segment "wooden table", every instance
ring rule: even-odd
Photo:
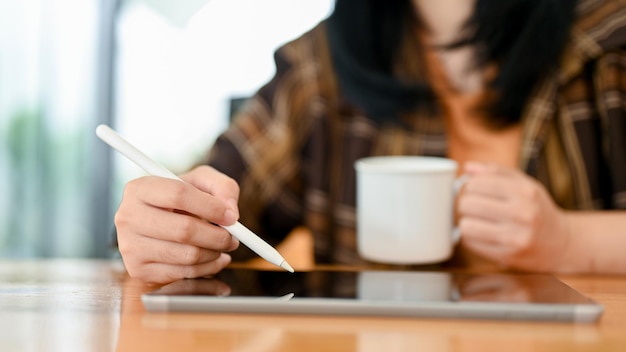
[[[292,351],[358,351],[362,352],[427,351],[626,351],[626,277],[590,276],[562,276],[562,280],[587,295],[605,305],[606,311],[598,324],[585,324],[485,321],[431,319],[265,315],[187,314],[158,314],[146,313],[140,300],[141,293],[154,289],[127,276],[121,262],[89,260],[38,260],[34,261],[0,261],[0,351]]]

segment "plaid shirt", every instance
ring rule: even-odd
[[[309,32],[279,49],[275,56],[277,69],[275,77],[249,100],[226,132],[218,138],[208,156],[208,163],[237,180],[241,186],[240,205],[241,222],[275,245],[297,226],[305,226],[313,232],[315,257],[318,263],[363,264],[356,251],[355,182],[354,162],[359,158],[374,155],[415,155],[446,156],[447,144],[443,120],[437,111],[417,111],[405,117],[406,125],[375,123],[341,98],[332,68],[326,37],[325,24],[321,23]],[[578,16],[559,71],[541,81],[528,102],[522,118],[523,139],[518,168],[541,181],[561,208],[582,210],[603,209],[626,209],[626,3],[619,0],[582,0],[578,6]]]

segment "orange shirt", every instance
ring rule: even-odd
[[[505,129],[493,130],[484,124],[480,111],[475,110],[486,97],[485,91],[469,93],[460,92],[451,85],[435,49],[427,51],[426,60],[429,70],[429,78],[442,107],[448,143],[448,157],[457,161],[461,167],[459,173],[463,173],[462,166],[466,161],[476,161],[494,163],[513,168],[517,168],[521,145],[522,130],[519,124]]]

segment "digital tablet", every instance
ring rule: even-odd
[[[591,300],[553,276],[540,274],[478,274],[443,272],[413,271],[311,271],[294,273],[230,268],[211,278],[181,280],[164,286],[152,292],[142,295],[143,304],[149,312],[193,312],[299,314],[319,315],[386,316],[512,320],[531,320],[591,323],[597,321],[603,312],[603,306]]]

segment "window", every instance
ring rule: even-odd
[[[273,52],[280,45],[296,37],[312,27],[329,14],[333,4],[332,0],[210,0],[190,17],[193,7],[179,9],[179,2],[171,1],[165,7],[162,1],[129,2],[121,11],[118,30],[118,52],[116,129],[134,144],[175,172],[184,171],[204,154],[217,136],[228,125],[231,100],[251,95],[272,77],[274,71]],[[116,163],[118,171],[117,189],[131,178],[143,175],[143,171],[118,155]]]
[[[230,103],[235,98],[250,96],[274,74],[273,53],[277,47],[312,27],[330,12],[333,0],[80,0],[22,0],[0,2],[0,195],[0,257],[106,257],[112,255],[113,214],[121,198],[123,185],[130,179],[144,174],[136,166],[111,150],[94,135],[98,123],[109,123],[133,143],[175,172],[183,171],[201,157],[228,124]]]
[[[93,214],[100,212],[106,201],[93,202],[93,174],[100,163],[93,155],[93,129],[99,117],[97,99],[100,89],[99,72],[102,65],[99,42],[103,21],[103,4],[112,2],[104,0],[22,0],[0,2],[0,194],[0,257],[69,256],[105,256],[107,238],[94,233],[92,225]]]

